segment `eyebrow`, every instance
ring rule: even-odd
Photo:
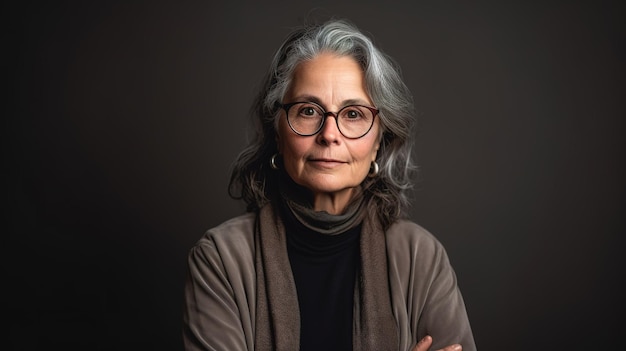
[[[300,95],[295,97],[294,101],[305,102],[313,102],[321,106],[326,110],[328,109],[318,97],[311,95]],[[371,106],[371,104],[365,100],[361,99],[348,99],[343,101],[340,105],[342,107],[353,105],[358,105]]]

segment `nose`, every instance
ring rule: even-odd
[[[324,124],[321,129],[317,136],[317,141],[322,144],[327,145],[334,143],[339,143],[341,134],[338,129],[337,120],[337,115],[331,112],[326,112],[325,117]]]

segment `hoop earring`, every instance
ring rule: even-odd
[[[372,161],[369,173],[368,174],[369,177],[375,177],[379,172],[379,166],[376,161]]]
[[[270,159],[270,165],[273,170],[279,170],[279,168],[276,162],[276,158],[278,155],[278,153],[277,153],[273,155],[272,155]]]

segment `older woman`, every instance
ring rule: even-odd
[[[275,56],[254,107],[257,124],[256,137],[235,162],[229,190],[232,196],[246,201],[249,212],[208,231],[191,250],[189,257],[189,274],[185,289],[184,338],[186,350],[427,350],[433,348],[476,350],[461,293],[444,248],[432,235],[416,224],[404,219],[413,166],[410,156],[414,115],[411,95],[391,60],[373,45],[371,41],[348,22],[334,20],[320,25],[301,28],[288,37]]]

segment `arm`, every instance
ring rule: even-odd
[[[461,344],[464,351],[472,351],[476,349],[464,303],[457,285],[456,277],[443,246],[435,237],[422,227],[410,221],[400,221],[387,230],[387,241],[390,281],[394,311],[400,331],[400,345],[402,350],[414,350],[419,340],[428,336],[434,350],[442,348],[447,345]]]
[[[183,337],[185,350],[189,351],[204,350],[247,350],[246,339],[241,320],[238,306],[235,299],[235,294],[218,251],[213,242],[204,242],[191,249],[188,258],[188,271],[184,294],[183,327]]]
[[[435,242],[432,258],[431,276],[423,309],[418,324],[418,334],[427,336],[419,342],[431,340],[433,348],[442,348],[446,345],[445,351],[454,344],[459,344],[467,351],[474,351],[476,348],[462,295],[458,287],[455,273],[450,263],[445,250],[439,242]]]

